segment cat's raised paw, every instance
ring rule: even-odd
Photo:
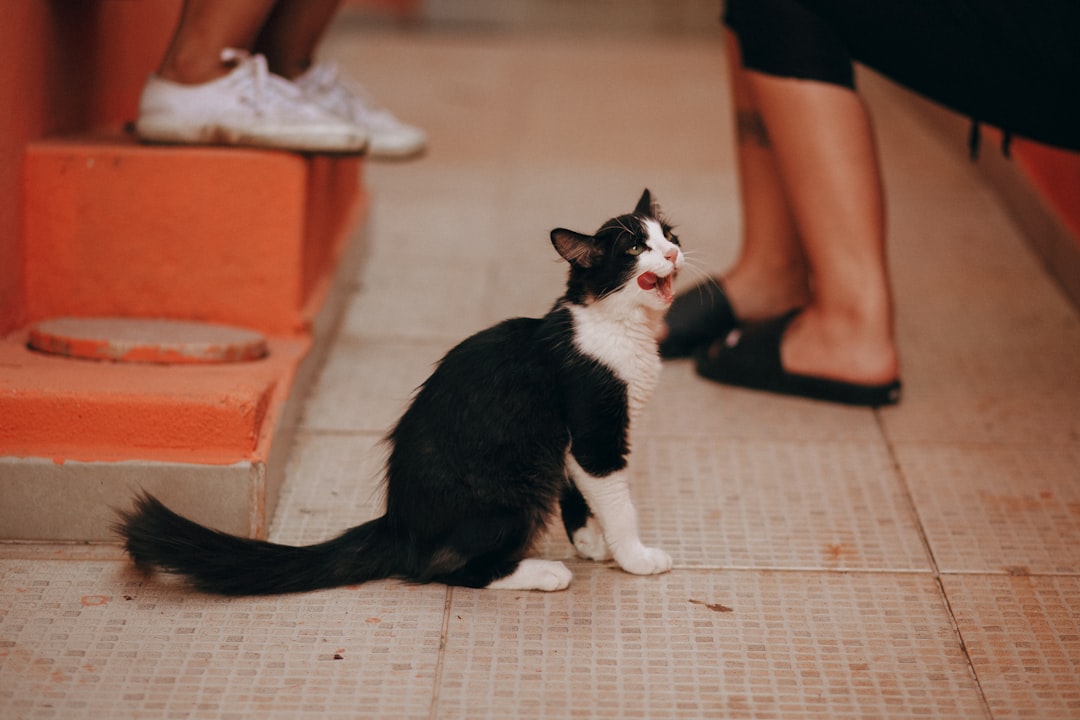
[[[617,554],[615,558],[620,567],[628,573],[640,575],[649,575],[667,572],[672,568],[672,559],[668,553],[658,548],[639,546],[630,551]]]
[[[550,592],[566,589],[572,580],[572,573],[562,562],[536,559],[523,559],[512,574],[494,581],[487,585],[487,589],[510,590],[538,590]]]
[[[612,554],[598,522],[595,517],[589,517],[585,525],[573,533],[573,544],[578,553],[587,559],[600,562],[612,559]]]

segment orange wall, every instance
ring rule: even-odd
[[[1080,246],[1080,152],[1071,152],[1016,138],[1013,142],[1013,157],[1031,183],[1054,209],[1073,238]]]
[[[179,12],[179,0],[3,0],[0,41],[6,60],[0,64],[0,335],[22,324],[25,319],[22,272],[24,253],[21,241],[22,161],[25,144],[34,139],[108,125],[119,125],[133,118],[142,82],[160,60]]]

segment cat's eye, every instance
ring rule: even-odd
[[[628,255],[635,256],[641,255],[647,249],[644,243],[636,242],[629,247],[626,251]]]

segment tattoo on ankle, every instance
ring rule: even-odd
[[[738,143],[743,144],[752,144],[764,148],[771,148],[771,144],[765,123],[759,112],[755,110],[737,110],[736,117],[736,128]]]

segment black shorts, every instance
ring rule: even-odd
[[[912,90],[975,119],[1044,143],[1080,151],[1080,0],[727,0],[724,21],[739,39],[744,67],[776,76],[815,80],[854,88],[852,61],[859,61]]]

